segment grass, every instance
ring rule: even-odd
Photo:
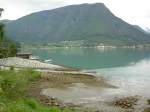
[[[12,70],[0,70],[0,112],[71,112],[73,111],[67,108],[66,108],[62,110],[57,107],[47,107],[43,105],[36,101],[36,99],[27,97],[27,93],[31,83],[40,79],[41,78],[41,74],[38,72],[34,71],[30,69],[21,70],[17,71],[10,69]]]
[[[16,99],[22,97],[24,97],[28,89],[31,82],[36,80],[40,79],[40,73],[34,71],[30,69],[26,70],[22,70],[18,71],[10,70],[1,70],[0,73],[0,86],[1,92],[0,94],[8,97],[9,98]]]

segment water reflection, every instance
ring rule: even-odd
[[[119,93],[122,94],[139,95],[144,96],[146,96],[145,97],[150,95],[150,89],[149,91],[150,85],[150,60],[147,59],[143,60],[134,64],[131,64],[127,66],[122,67],[118,67],[101,69],[94,70],[92,70],[97,72],[104,75],[102,76],[110,80],[111,83],[116,85],[121,88],[120,89],[124,90],[123,93]]]
[[[133,63],[136,63],[144,59],[150,59],[150,49],[120,49],[104,49],[86,48],[61,48],[57,49],[44,49],[28,50],[25,52],[30,52],[34,54],[34,55],[38,55],[41,59],[52,59],[54,63],[68,66],[73,67],[84,69],[92,69],[107,68],[123,66],[126,66]]]

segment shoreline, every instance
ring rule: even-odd
[[[30,46],[30,48],[34,48],[32,49],[37,48],[43,49],[41,48],[48,49],[67,48],[107,48],[105,49],[109,48],[107,49],[120,48],[141,48],[139,49],[144,48],[150,48],[150,44],[148,43],[143,44],[133,43],[125,44],[127,43],[116,45],[118,44],[109,44],[101,43],[93,45],[85,45],[82,43],[78,44],[80,45],[76,44],[72,44],[75,42],[73,41],[62,41],[64,42],[56,43],[47,43],[46,45],[40,44],[40,45],[36,43],[33,44],[29,43],[25,43],[27,44],[23,43],[21,44],[22,46],[22,48],[29,48],[28,46]]]
[[[118,89],[114,87],[106,84],[105,85],[105,80],[100,80],[100,82],[96,82],[96,80],[94,76],[86,75],[86,77],[82,74],[78,76],[77,75],[77,74],[53,73],[46,73],[48,74],[43,73],[42,76],[41,80],[36,83],[36,81],[31,87],[30,92],[30,96],[34,97],[43,104],[49,106],[57,106],[62,108],[67,107],[71,107],[83,110],[90,109],[92,110],[89,112],[95,112],[95,110],[99,111],[110,112],[136,112],[148,112],[143,110],[147,109],[149,106],[148,102],[149,98],[149,97],[146,98],[142,96],[136,96],[138,95],[133,96],[129,95],[123,96],[125,95],[120,96],[114,95],[110,98],[104,99],[99,93],[99,99],[97,96],[89,97],[88,96],[86,100],[86,95],[88,92],[85,91],[86,90],[92,91],[99,88],[100,90],[99,92],[104,90],[101,88],[110,89]],[[80,100],[80,96],[76,93],[70,96],[68,95],[72,94],[71,90],[73,89],[70,89],[76,87],[81,89],[82,91],[78,91],[82,96],[82,93],[85,98],[81,99]],[[65,99],[73,97],[75,94],[74,100],[71,100],[66,102]],[[64,95],[68,96],[63,99],[61,99],[60,95]],[[90,82],[90,84],[88,79],[92,79],[93,84]],[[83,77],[85,79],[80,81],[82,82],[77,82],[82,79]],[[101,86],[102,81],[104,81],[104,85],[102,84]],[[83,94],[83,91],[84,91],[86,94]],[[91,88],[95,88],[96,89],[91,89]],[[55,102],[54,104],[51,102]]]
[[[105,50],[106,48],[106,50],[117,49],[150,49],[150,45],[148,46],[142,46],[138,45],[140,46],[98,46],[86,47],[78,46],[80,47],[73,46],[69,47],[71,46],[57,47],[44,47],[46,46],[42,47],[44,46],[40,47],[42,46],[38,47],[31,47],[29,48],[27,47],[28,48],[24,47],[22,48],[22,52],[23,51],[27,49],[35,50],[40,49],[45,50],[60,49],[69,49],[78,48],[85,49],[92,48],[101,50]]]
[[[108,93],[112,91],[106,91],[104,90],[112,89],[116,91],[118,87],[112,85],[101,77],[98,78],[92,73],[80,70],[78,70],[66,68],[62,66],[51,64],[44,63],[39,61],[16,58],[9,58],[5,59],[1,59],[0,61],[0,65],[5,65],[5,67],[0,69],[9,69],[13,66],[14,68],[19,70],[26,67],[28,64],[31,67],[32,63],[29,62],[33,62],[34,67],[32,67],[34,69],[41,72],[42,73],[41,78],[38,82],[33,82],[28,93],[29,97],[33,97],[37,99],[38,101],[47,106],[71,107],[82,109],[90,108],[93,110],[97,110],[99,111],[104,110],[104,112],[116,112],[115,110],[116,108],[118,112],[149,112],[143,110],[146,109],[150,106],[146,103],[149,99],[149,97],[145,98],[142,96],[138,96],[138,100],[137,100],[136,96],[127,96],[129,95],[123,96],[112,95],[111,98],[105,99],[105,97],[110,95]],[[65,102],[66,94],[68,99],[73,99],[73,100],[69,102]],[[24,67],[21,66],[25,64],[26,66]],[[102,93],[106,94],[104,97]],[[18,62],[19,59],[19,63],[15,63]],[[139,110],[137,109],[142,108]],[[37,63],[38,66],[36,66]],[[96,95],[98,96],[93,96]],[[79,101],[82,100],[81,102]],[[16,68],[15,67],[16,64]]]
[[[0,65],[1,69],[8,69],[12,67],[15,69],[22,69],[29,68],[40,71],[52,71],[50,70],[59,71],[79,71],[79,69],[72,68],[70,67],[66,67],[61,65],[55,64],[46,63],[39,60],[34,60],[26,59],[15,57],[8,57],[10,58],[6,58],[0,59]]]

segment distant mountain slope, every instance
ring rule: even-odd
[[[9,37],[13,37],[15,40],[23,42],[56,42],[65,41],[84,40],[86,44],[96,45],[101,43],[110,44],[122,45],[127,44],[137,44],[150,43],[150,36],[144,33],[138,29],[131,25],[125,22],[112,14],[109,10],[104,4],[100,3],[95,3],[97,4],[89,4],[73,5],[55,9],[43,11],[31,14],[14,21],[7,24],[6,25],[6,32]]]
[[[150,32],[149,33],[148,29],[143,29],[139,26],[138,25],[134,25],[134,27],[141,31],[141,32],[149,34]]]
[[[147,26],[146,31],[146,32],[150,34],[150,30]]]

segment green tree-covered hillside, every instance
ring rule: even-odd
[[[7,36],[11,37],[16,40],[22,42],[35,42],[39,43],[44,42],[42,43],[49,42],[57,42],[66,41],[83,40],[86,46],[86,44],[96,45],[101,43],[117,45],[141,44],[145,44],[150,43],[150,35],[143,32],[138,29],[134,26],[127,23],[110,12],[110,11],[104,4],[100,3],[95,3],[97,4],[89,4],[73,5],[55,9],[51,10],[47,10],[31,14],[6,24],[6,32]]]

